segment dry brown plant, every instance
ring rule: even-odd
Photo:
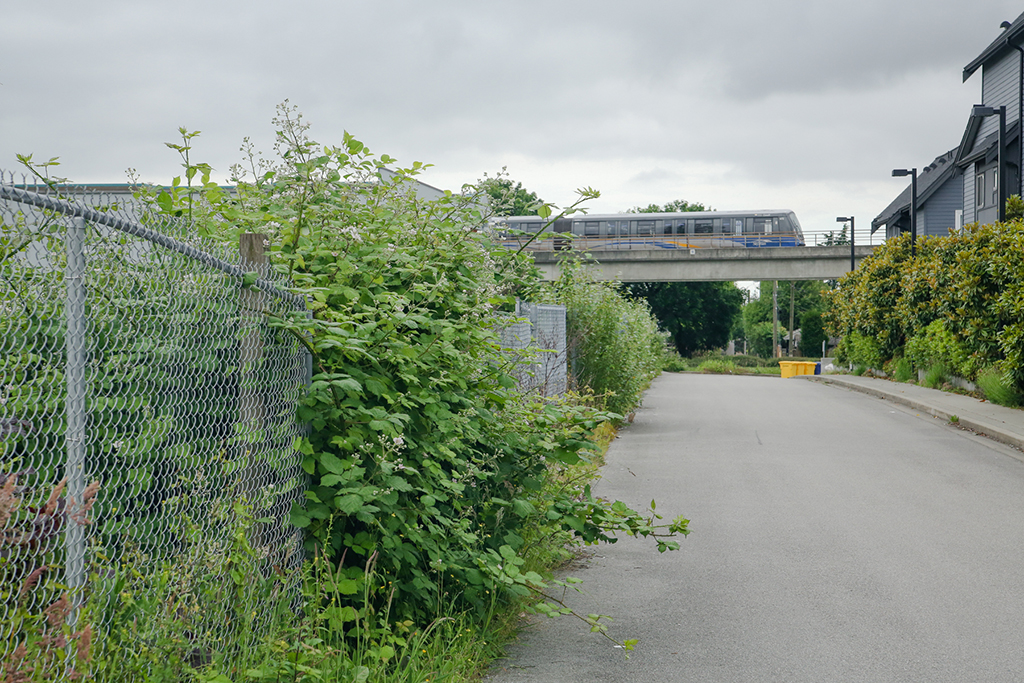
[[[75,501],[73,497],[69,498],[70,519],[75,522],[83,526],[91,524],[88,515],[94,504],[100,485],[99,480],[95,480],[89,484],[83,492],[82,501],[81,505],[76,507]]]
[[[21,501],[16,492],[17,474],[12,474],[7,477],[2,489],[0,487],[0,529],[4,528],[17,508]]]
[[[3,683],[28,683],[35,671],[34,665],[31,669],[22,666],[27,658],[27,646],[22,642],[11,654],[4,666],[3,672],[4,674]]]
[[[61,496],[62,495],[67,483],[67,477],[65,476],[55,487],[51,493],[44,506],[42,514],[44,515],[51,516],[55,513]]]
[[[49,568],[47,565],[43,565],[32,572],[27,576],[19,592],[19,599],[25,595],[33,588],[40,578]]]

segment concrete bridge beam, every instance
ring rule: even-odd
[[[793,247],[713,249],[667,249],[596,251],[591,253],[591,269],[596,279],[630,282],[659,281],[818,280],[837,279],[850,270],[850,246],[826,247]],[[556,280],[560,275],[560,260],[567,252],[537,250],[534,254],[535,263],[542,272],[545,280]],[[855,250],[855,261],[857,265],[874,250],[874,246],[857,246]]]

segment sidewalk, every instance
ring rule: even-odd
[[[1008,408],[966,396],[923,387],[880,379],[848,375],[807,375],[797,377],[850,389],[895,402],[946,420],[955,415],[958,419],[958,424],[995,440],[1024,450],[1024,411]]]

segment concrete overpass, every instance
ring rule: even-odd
[[[793,247],[710,249],[646,249],[591,252],[591,271],[596,279],[635,282],[667,281],[818,280],[837,279],[850,270],[850,246],[813,247]],[[559,259],[567,252],[561,251],[534,251],[535,263],[542,272],[545,280],[556,280],[560,274]],[[875,246],[856,246],[855,261],[857,265],[874,250]]]

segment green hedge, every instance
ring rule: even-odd
[[[917,241],[917,257],[912,259],[909,234],[887,240],[855,271],[842,278],[838,288],[828,295],[830,307],[825,316],[830,333],[843,337],[836,355],[845,360],[880,368],[884,361],[906,356],[920,370],[941,363],[957,375],[973,380],[986,368],[995,367],[1011,386],[1024,389],[1024,224],[1020,220],[989,225],[968,225],[960,232],[944,237],[926,237]]]

